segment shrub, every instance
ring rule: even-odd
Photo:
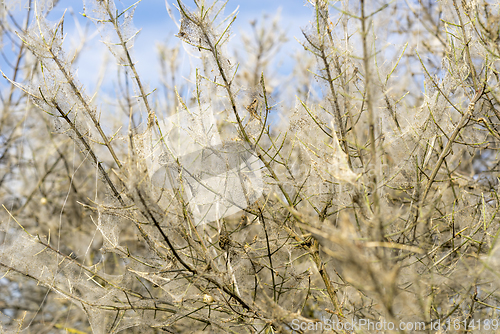
[[[8,59],[11,68],[2,72],[9,85],[3,92],[0,125],[0,192],[3,208],[0,236],[0,313],[2,330],[32,333],[199,332],[247,332],[256,333],[329,331],[332,321],[341,331],[372,329],[364,324],[386,324],[385,331],[419,331],[498,328],[498,194],[498,107],[499,11],[486,1],[467,3],[454,0],[403,5],[376,1],[342,2],[339,7],[325,0],[308,0],[313,19],[304,30],[294,72],[288,79],[271,67],[285,36],[278,20],[253,21],[254,37],[245,37],[246,49],[230,57],[230,34],[237,12],[223,18],[224,3],[195,0],[193,10],[180,0],[168,12],[180,16],[178,41],[200,59],[190,76],[192,82],[178,81],[180,46],[158,46],[166,99],[149,89],[136,68],[132,48],[137,33],[132,22],[135,4],[122,10],[111,0],[84,0],[84,16],[95,25],[118,65],[116,104],[119,115],[108,105],[102,108],[78,81],[74,61],[80,50],[64,50],[64,16],[55,24],[45,19],[51,8],[33,3],[23,28],[1,7],[1,34],[9,37],[17,56]]]

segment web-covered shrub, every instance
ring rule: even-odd
[[[204,332],[306,332],[332,321],[346,324],[360,321],[422,322],[426,331],[436,330],[432,325],[458,322],[466,326],[498,317],[498,193],[498,89],[497,74],[499,13],[486,2],[445,1],[414,4],[351,2],[335,7],[325,0],[309,0],[312,18],[300,39],[304,50],[298,53],[295,71],[290,77],[273,70],[273,58],[285,38],[278,22],[252,22],[253,36],[244,38],[246,48],[231,55],[231,27],[238,13],[223,16],[223,2],[196,1],[192,8],[180,1],[166,10],[180,26],[176,36],[189,54],[199,56],[185,81],[178,69],[181,46],[158,46],[166,100],[147,88],[135,66],[132,44],[138,33],[132,22],[136,4],[128,7],[110,0],[84,2],[84,16],[92,21],[118,65],[118,116],[99,103],[78,81],[71,53],[63,43],[64,18],[51,24],[41,8],[32,9],[30,24],[18,32],[19,59],[11,76],[4,70],[10,88],[4,93],[0,123],[2,221],[0,239],[0,328],[5,331],[42,332],[164,332],[181,333]],[[2,32],[14,38],[11,23],[1,11]]]

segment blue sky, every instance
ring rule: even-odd
[[[286,59],[291,59],[291,55],[302,46],[294,38],[302,39],[300,29],[306,26],[312,16],[311,8],[305,6],[306,0],[229,0],[224,13],[230,14],[239,6],[237,19],[233,26],[230,47],[238,47],[239,35],[250,29],[250,21],[262,18],[264,13],[268,14],[271,20],[279,11],[281,19],[282,26],[287,33],[288,41],[283,47],[279,56],[284,61],[280,72],[290,72],[293,63]],[[134,57],[137,62],[137,67],[142,80],[149,84],[150,90],[159,86],[158,72],[160,68],[155,43],[167,41],[174,43],[180,41],[174,35],[179,31],[167,12],[164,0],[143,0],[137,7],[134,16],[134,26],[141,31],[135,40]],[[77,46],[86,30],[88,39],[83,52],[77,62],[78,78],[91,92],[96,86],[98,74],[103,66],[102,60],[109,52],[101,41],[101,37],[96,31],[94,24],[82,16],[83,10],[83,1],[73,0],[61,0],[50,14],[49,19],[54,22],[58,20],[66,10],[64,30],[66,37],[65,43],[67,52]],[[107,67],[107,77],[112,80],[116,79],[114,60],[110,57]],[[8,75],[12,72],[5,66],[4,60],[0,59],[0,66]],[[15,18],[22,18],[25,13],[18,9],[14,11]],[[10,47],[5,43],[4,48],[8,59],[14,55],[8,51]],[[128,6],[136,1],[122,1],[123,5]],[[194,8],[193,1],[184,1],[189,7]],[[20,1],[24,2],[27,0],[4,0],[16,4]],[[0,84],[5,88],[5,80],[1,78]],[[107,87],[109,82],[104,81],[102,87]],[[174,4],[175,0],[168,0],[170,4]],[[182,52],[180,57],[188,57]]]

